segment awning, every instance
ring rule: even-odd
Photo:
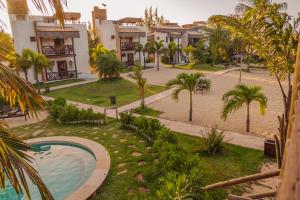
[[[145,37],[146,35],[147,34],[143,31],[137,28],[120,28],[119,32],[119,36],[122,37]]]
[[[169,37],[178,38],[180,38],[182,36],[180,32],[169,32],[167,33]]]
[[[80,36],[79,32],[78,30],[71,27],[63,27],[65,28],[59,27],[52,27],[40,26],[37,31],[37,35],[42,38],[79,38]]]
[[[188,33],[188,37],[191,38],[201,38],[201,33],[195,31],[191,31],[189,32]]]
[[[129,24],[141,23],[142,21],[142,19],[141,18],[127,17],[125,18],[123,18],[118,21],[121,23],[131,23]]]

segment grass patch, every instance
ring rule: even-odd
[[[139,194],[138,187],[146,187],[152,191],[156,188],[155,181],[157,180],[155,160],[155,155],[152,154],[151,149],[147,149],[147,144],[140,142],[141,139],[132,132],[127,130],[120,129],[120,124],[117,120],[110,119],[107,126],[85,125],[64,125],[58,124],[50,118],[44,121],[34,124],[12,129],[20,138],[25,139],[33,138],[32,133],[37,130],[45,130],[39,137],[59,135],[57,136],[75,136],[89,139],[102,144],[109,152],[112,161],[109,175],[103,186],[92,199],[97,200],[103,199],[108,200],[123,200],[130,199]],[[258,172],[261,165],[268,160],[265,159],[262,151],[250,149],[227,144],[226,147],[226,152],[224,156],[213,156],[199,155],[202,162],[203,180],[204,184],[209,184],[228,179],[247,175]],[[198,149],[202,139],[181,134],[178,134],[179,145],[183,147],[188,152],[194,154]],[[239,186],[230,189],[213,191],[210,195],[212,200],[226,199],[227,195],[226,191],[236,194],[243,191],[243,187]],[[134,177],[139,172],[144,176],[145,182],[138,182]],[[142,153],[141,157],[134,157],[131,155],[133,151]],[[145,161],[145,165],[139,167],[137,164],[140,160]],[[126,168],[128,172],[121,175],[116,174]],[[122,167],[118,167],[121,162],[127,164]],[[120,142],[121,139],[125,139],[127,142]],[[134,148],[129,146],[134,144]]]
[[[117,105],[120,106],[128,104],[135,101],[139,100],[139,94],[137,85],[127,80],[123,79],[110,80],[112,81],[104,80],[99,80],[99,81],[82,85],[65,88],[49,92],[45,95],[53,97],[62,97],[68,100],[94,105],[101,106],[110,106],[110,101],[109,96],[117,96]],[[165,90],[165,87],[161,86],[151,85],[147,85],[145,91],[145,97],[150,96]]]
[[[141,114],[142,115],[146,115],[150,116],[157,117],[161,114],[162,114],[162,112],[145,106],[144,108],[141,107],[133,109],[133,111],[132,109],[133,113]]]
[[[129,67],[125,66],[120,68],[120,72],[121,74],[126,73],[133,72],[134,71],[134,67],[132,66],[127,66]]]
[[[191,70],[194,69],[192,70],[207,71],[218,71],[226,69],[224,67],[214,66],[204,63],[206,64],[202,64],[196,63],[198,64],[192,63],[190,63],[190,64],[178,66],[176,66],[176,68],[181,69]]]
[[[50,88],[52,87],[64,85],[78,82],[85,81],[85,79],[67,79],[69,80],[54,81],[52,82],[40,83],[39,87],[42,89],[46,87],[50,87]],[[32,85],[36,88],[38,88],[36,84]]]

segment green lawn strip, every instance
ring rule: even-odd
[[[109,96],[117,96],[117,105],[120,106],[128,104],[133,102],[139,100],[139,94],[137,85],[127,80],[123,79],[118,79],[110,81],[99,80],[99,81],[82,85],[65,88],[57,90],[51,92],[46,94],[47,96],[56,97],[64,97],[65,99],[83,103],[100,106],[110,106],[110,101]],[[166,89],[162,86],[151,85],[147,85],[145,91],[145,97],[151,96]]]
[[[202,64],[196,63],[198,64],[191,63],[190,64],[182,65],[177,65],[176,68],[179,69],[193,70],[206,71],[218,71],[226,69],[224,67],[214,66],[213,66],[209,64]]]
[[[86,138],[100,143],[109,151],[111,158],[111,169],[108,177],[103,186],[93,199],[120,200],[130,199],[139,194],[139,187],[145,187],[155,192],[157,177],[154,156],[151,151],[147,149],[147,145],[141,142],[141,139],[132,132],[124,129],[120,129],[120,123],[113,119],[109,119],[108,125],[104,126],[80,125],[75,125],[71,126],[58,124],[49,117],[49,118],[41,122],[31,125],[16,128],[11,130],[24,139],[32,138],[32,133],[38,130],[46,130],[38,137],[59,135],[68,136],[74,136]],[[203,184],[209,184],[258,172],[261,165],[269,160],[264,158],[262,151],[255,150],[227,144],[226,146],[227,150],[225,156],[215,156],[199,155],[202,162],[203,180]],[[183,134],[177,134],[179,143],[188,153],[195,154],[201,144],[201,138],[188,136]],[[226,191],[232,192],[236,194],[245,190],[242,186],[237,186],[230,189],[231,190],[217,190],[210,193],[212,199],[225,199],[227,194]],[[144,176],[145,182],[140,182],[135,179],[135,175],[140,172]],[[133,157],[131,152],[139,152],[143,154],[139,157]],[[137,163],[142,160],[147,164],[138,167]],[[126,173],[119,175],[117,173],[124,170],[127,169]],[[121,162],[127,164],[122,167],[118,167]],[[120,142],[121,139],[125,139],[125,142]],[[134,144],[134,148],[128,146]]]
[[[143,107],[140,107],[133,109],[132,112],[135,113],[143,115],[153,116],[154,117],[158,117],[161,113],[162,115],[162,112],[151,108],[150,107],[146,107],[142,108]]]
[[[50,87],[50,88],[52,87],[64,85],[78,82],[85,81],[85,79],[67,79],[69,80],[54,81],[52,82],[40,83],[40,87],[41,89],[46,87]],[[37,86],[38,85],[34,84],[34,87],[37,88]]]

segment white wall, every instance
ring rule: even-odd
[[[95,24],[96,34],[98,35],[101,42],[107,49],[112,50],[116,50],[116,37],[117,37],[115,24],[110,20],[105,20],[100,22],[97,19]],[[114,40],[113,38],[112,40],[112,36],[115,36]]]

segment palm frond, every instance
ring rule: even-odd
[[[242,107],[242,106],[244,102],[240,101],[237,99],[231,99],[229,100],[225,103],[225,104],[223,108],[222,114],[222,118],[225,120],[226,120],[229,114],[237,110]]]

